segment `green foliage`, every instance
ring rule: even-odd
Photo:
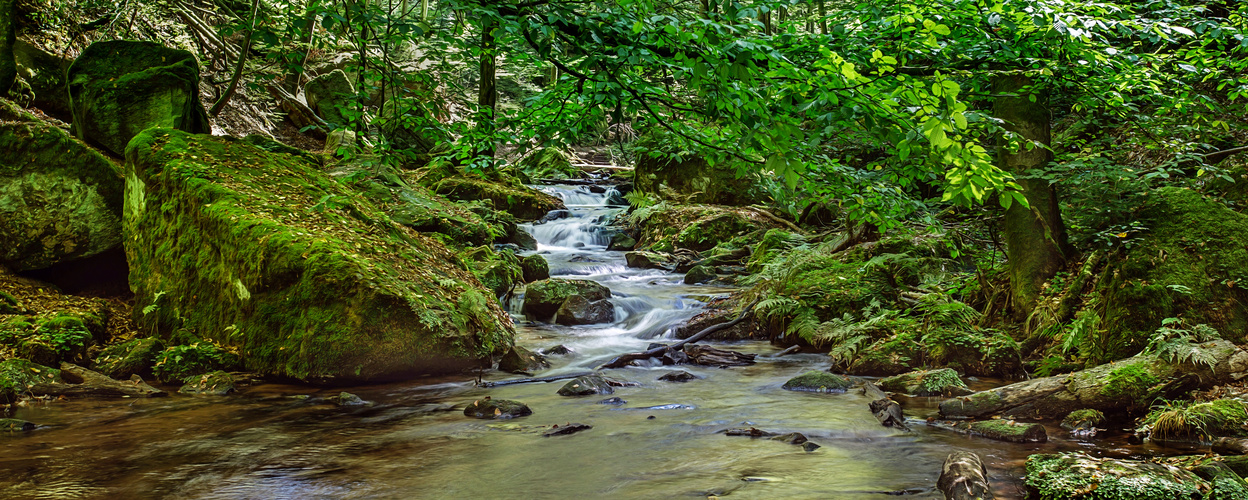
[[[241,365],[241,361],[237,355],[211,342],[204,341],[185,345],[178,345],[169,347],[155,356],[153,371],[160,380],[167,382],[184,382],[189,378],[219,370],[231,370],[236,369]]]
[[[1149,397],[1152,393],[1154,387],[1162,381],[1151,372],[1143,361],[1123,365],[1111,371],[1106,380],[1106,384],[1101,388],[1101,392],[1108,397],[1125,399],[1137,404],[1146,404]]]
[[[1141,425],[1150,426],[1150,437],[1161,442],[1170,439],[1192,439],[1207,440],[1212,437],[1231,436],[1241,436],[1245,434],[1244,424],[1248,424],[1248,409],[1242,401],[1234,399],[1221,399],[1212,401],[1198,403],[1190,401],[1168,401],[1154,407],[1141,421]]]
[[[1175,318],[1166,318],[1150,340],[1142,354],[1153,354],[1172,363],[1183,363],[1202,364],[1212,369],[1217,360],[1217,355],[1200,345],[1203,343],[1221,339],[1220,334],[1214,329],[1204,324],[1200,324],[1187,328],[1181,328],[1182,320]]]

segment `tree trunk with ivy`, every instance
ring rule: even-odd
[[[481,52],[479,67],[480,77],[478,103],[482,121],[478,125],[483,133],[484,140],[489,141],[495,126],[495,115],[497,99],[496,78],[496,47],[494,31],[497,27],[497,20],[488,17],[482,24],[481,45]],[[494,157],[493,143],[481,144],[479,154],[483,156]]]
[[[16,42],[16,0],[0,0],[0,97],[4,97],[12,86],[16,79],[16,63],[13,49]]]
[[[1052,158],[1047,147],[1050,143],[1050,113],[1046,103],[1047,97],[1044,92],[1034,89],[1031,78],[1018,72],[995,77],[993,84],[995,116],[1003,120],[1005,130],[1021,135],[1022,143],[1009,148],[1008,140],[1003,134],[998,141],[998,161],[1001,169],[1014,175],[1030,206],[1026,207],[1016,203],[1006,210],[1004,229],[1011,282],[1012,312],[1017,319],[1026,318],[1035,306],[1043,284],[1064,267],[1069,251],[1065,228],[1061,218],[1056,189],[1045,180],[1024,178],[1029,170],[1043,168]]]

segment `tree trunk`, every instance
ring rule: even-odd
[[[1248,353],[1228,341],[1220,340],[1198,345],[1198,356],[1206,356],[1215,361],[1210,365],[1187,362],[1176,362],[1153,355],[1141,355],[1069,374],[1030,380],[975,393],[968,396],[949,399],[940,404],[940,414],[946,418],[983,418],[997,414],[1029,419],[1062,419],[1073,410],[1090,409],[1119,414],[1148,408],[1156,398],[1189,397],[1191,391],[1237,381],[1248,376]]]
[[[827,35],[829,32],[827,21],[827,18],[825,0],[818,0],[818,10],[820,29],[820,33],[823,35]]]
[[[986,470],[979,456],[974,453],[963,451],[955,451],[948,456],[942,467],[942,471],[938,479],[937,486],[944,494],[947,500],[989,500],[994,498],[986,478]]]
[[[0,97],[5,97],[15,81],[17,73],[14,52],[14,46],[16,42],[16,16],[17,12],[15,0],[0,0]]]
[[[479,68],[480,75],[478,103],[482,122],[477,125],[484,133],[487,143],[480,146],[479,155],[490,157],[494,157],[493,134],[495,127],[495,115],[497,98],[496,81],[496,60],[494,31],[497,27],[497,23],[494,19],[488,18],[482,24],[481,47],[482,51]]]
[[[1004,128],[1021,136],[1025,144],[1013,151],[1008,150],[1004,134],[998,141],[998,161],[1001,169],[1015,175],[1031,207],[1014,204],[1006,211],[1004,228],[1011,284],[1012,311],[1016,319],[1025,319],[1034,307],[1044,283],[1064,267],[1068,250],[1065,228],[1060,216],[1056,189],[1045,180],[1024,178],[1028,170],[1043,168],[1052,158],[1047,147],[1050,143],[1050,114],[1046,104],[1047,95],[1031,88],[1034,82],[1025,75],[1016,73],[998,76],[994,79],[994,114],[1005,122]]]
[[[259,0],[253,0],[251,22],[240,51],[237,63],[229,84],[226,90],[212,107],[209,113],[213,118],[217,117],[225,106],[235,93],[243,72],[247,58],[250,52],[252,38],[258,16]]]

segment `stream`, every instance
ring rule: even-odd
[[[1023,463],[1029,454],[1081,449],[1117,456],[1136,456],[1157,451],[1126,444],[1125,433],[1112,432],[1090,443],[1073,440],[1057,426],[1049,427],[1049,443],[1021,445],[970,437],[925,426],[921,419],[935,415],[939,398],[899,398],[915,431],[908,433],[880,426],[867,409],[868,398],[855,389],[842,395],[793,392],[780,388],[785,381],[806,371],[827,369],[827,357],[818,353],[768,357],[780,350],[763,341],[709,344],[724,349],[759,354],[756,365],[725,369],[696,366],[611,369],[609,376],[641,384],[615,390],[628,403],[616,406],[597,403],[608,396],[562,397],[555,394],[564,381],[478,389],[469,375],[421,379],[395,384],[332,389],[270,383],[243,388],[240,394],[217,398],[178,395],[152,399],[75,400],[32,404],[11,415],[47,426],[29,433],[0,437],[0,498],[111,499],[148,498],[211,499],[499,498],[528,499],[717,497],[750,498],[944,498],[934,486],[946,455],[957,448],[983,456],[998,498],[1023,498]],[[605,251],[609,239],[602,226],[624,208],[605,205],[608,195],[580,186],[543,187],[566,201],[568,217],[529,226],[555,277],[596,280],[613,290],[616,319],[610,324],[570,327],[525,322],[515,298],[510,306],[517,323],[517,344],[536,350],[563,344],[572,354],[549,356],[553,367],[538,376],[589,370],[619,354],[643,350],[699,311],[709,298],[730,292],[724,287],[684,285],[680,274],[626,268],[622,252]],[[505,421],[476,420],[463,416],[464,405],[486,396],[523,401],[535,411],[531,416]],[[812,451],[773,440],[726,436],[718,431],[743,425],[781,433],[800,432],[822,447]],[[542,437],[541,431],[571,422],[593,425],[590,430],[566,436]],[[373,404],[341,407],[320,400],[346,390]],[[680,368],[703,378],[686,383],[659,382],[658,376]],[[516,375],[489,371],[485,380],[506,380]],[[979,390],[1004,382],[982,380],[971,385]]]

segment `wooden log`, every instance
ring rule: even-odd
[[[1220,437],[1214,439],[1212,443],[1212,451],[1219,454],[1226,455],[1248,455],[1248,439],[1227,437]]]
[[[1119,413],[1134,408],[1146,408],[1157,398],[1187,397],[1191,391],[1238,381],[1248,376],[1248,353],[1226,340],[1216,340],[1195,347],[1215,361],[1210,365],[1188,362],[1176,362],[1153,355],[1141,355],[1069,374],[1034,379],[975,393],[968,396],[949,399],[940,404],[940,414],[946,418],[981,418],[998,414],[1029,419],[1060,419],[1072,411],[1088,408],[1108,413]]]
[[[487,388],[528,383],[550,382],[580,377],[582,376],[593,375],[597,373],[593,371],[584,371],[558,375],[539,377],[532,377],[499,381],[491,381],[479,382],[478,386]]]
[[[691,363],[699,365],[723,367],[754,365],[756,354],[746,354],[738,352],[718,349],[706,346],[696,345],[685,346],[684,351]]]
[[[986,478],[986,470],[979,456],[975,453],[963,451],[955,451],[946,458],[937,482],[937,488],[944,493],[946,500],[989,500],[994,498]]]
[[[755,301],[744,309],[738,317],[730,322],[713,325],[686,339],[668,346],[662,346],[639,353],[633,353],[622,355],[605,364],[601,365],[596,369],[613,368],[621,368],[636,360],[647,359],[663,354],[668,349],[675,349],[687,344],[695,342],[717,331],[730,328],[744,320],[759,301]]]
[[[1036,423],[1025,423],[1002,419],[995,419],[974,422],[941,420],[928,420],[928,426],[953,431],[972,436],[977,436],[1000,441],[1019,443],[1026,443],[1047,442],[1047,432],[1042,424]]]
[[[905,424],[905,418],[900,404],[888,397],[888,395],[873,383],[868,381],[863,383],[863,393],[874,400],[868,406],[873,415],[884,427],[891,427],[907,431],[911,430]]]
[[[155,388],[143,382],[137,375],[126,381],[120,381],[70,363],[65,362],[60,365],[61,377],[65,382],[50,382],[38,383],[28,389],[31,394],[59,396],[112,396],[155,397],[168,395],[165,391]]]

